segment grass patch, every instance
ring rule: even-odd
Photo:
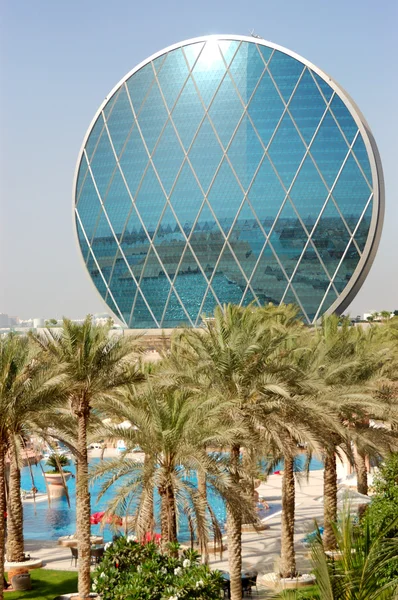
[[[56,596],[67,593],[77,592],[77,584],[78,576],[77,572],[62,571],[58,570],[36,569],[30,571],[32,583],[32,589],[25,592],[17,591],[4,593],[4,600],[53,600]]]

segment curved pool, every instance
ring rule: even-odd
[[[47,501],[37,502],[35,507],[33,503],[24,503],[24,534],[26,539],[47,540],[54,540],[61,536],[70,535],[76,531],[76,480],[72,477],[68,482],[68,487],[71,505],[69,509],[66,498],[52,500],[50,507]],[[98,481],[90,487],[92,512],[106,510],[107,506],[113,495],[112,489],[108,491],[99,502],[97,498],[102,483]],[[221,498],[212,492],[209,497],[213,510],[221,524],[226,521],[225,506]],[[40,492],[46,492],[46,488],[40,465],[32,467],[35,484]],[[32,488],[32,483],[29,468],[24,466],[21,473],[21,489],[28,490]],[[100,534],[108,541],[112,539],[113,532],[106,526],[102,533],[100,525],[92,525],[92,534]],[[190,538],[186,521],[182,516],[179,526],[179,538],[183,541]],[[312,459],[309,470],[318,470],[323,468],[323,463],[316,459]],[[305,462],[305,455],[299,455],[296,460],[297,468],[302,468]],[[90,467],[95,466],[101,459],[93,457],[90,461]],[[270,514],[281,507],[277,506],[271,506]],[[75,467],[72,463],[68,468],[74,475]],[[282,463],[275,467],[275,471],[284,467]],[[42,461],[43,468],[46,461]]]

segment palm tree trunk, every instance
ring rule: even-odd
[[[207,496],[206,477],[205,473],[201,471],[197,471],[198,485],[198,492],[201,499],[205,508],[207,505]],[[209,560],[208,545],[208,540],[202,540],[200,549],[203,563],[208,564]]]
[[[166,551],[168,542],[177,542],[177,524],[174,493],[171,481],[166,480],[164,484],[159,487],[159,493],[161,497],[161,519],[162,541],[162,545],[163,551]]]
[[[228,548],[228,562],[230,578],[231,596],[231,600],[242,600],[242,585],[241,580],[242,558],[241,552],[242,548],[241,540],[242,536],[241,530],[242,526],[242,516],[239,507],[231,505],[227,503],[227,526]],[[239,484],[239,479],[238,468],[240,453],[240,446],[234,445],[231,449],[230,455],[231,467],[231,474],[235,483]]]
[[[296,577],[296,566],[294,544],[295,501],[294,459],[292,456],[284,456],[284,470],[282,482],[282,504],[281,527],[281,549],[280,576],[283,578]]]
[[[355,454],[355,465],[357,477],[357,491],[362,494],[368,495],[368,477],[366,465],[366,455],[360,451],[356,448],[354,452]]]
[[[18,461],[17,450],[14,444],[11,443],[9,452],[10,460],[9,485],[9,491],[7,515],[7,560],[10,562],[21,562],[25,560],[24,549],[23,526],[23,509],[21,495],[21,475]]]
[[[169,524],[168,517],[167,500],[164,486],[159,486],[158,490],[161,500],[161,513],[160,517],[161,523],[161,537],[162,551],[165,553],[167,549],[167,546],[169,538]]]
[[[5,542],[5,520],[4,515],[6,511],[5,484],[5,459],[6,449],[5,444],[1,443],[0,446],[0,600],[3,600],[3,593],[4,571],[4,562],[5,554],[4,550]]]
[[[336,547],[336,541],[332,524],[336,522],[337,518],[337,478],[336,455],[333,450],[327,452],[325,456],[324,471],[324,529],[323,538],[324,548],[327,550],[334,550]]]
[[[78,544],[78,593],[81,600],[89,597],[91,584],[90,577],[90,565],[91,561],[90,550],[90,537],[91,533],[90,526],[90,496],[88,484],[88,465],[87,442],[87,424],[89,413],[89,407],[85,406],[77,414],[78,419],[77,462],[76,503],[76,521]]]

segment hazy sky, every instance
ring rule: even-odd
[[[293,50],[329,73],[349,92],[364,114],[374,133],[382,158],[386,188],[386,214],[379,252],[367,280],[351,306],[350,312],[355,315],[371,309],[398,309],[398,120],[397,101],[398,95],[397,42],[398,4],[396,0],[234,0],[168,1],[152,0],[148,2],[89,0],[6,0],[3,4],[1,28],[1,83],[0,270],[0,311],[23,317],[81,316],[107,309],[88,279],[76,246],[72,224],[72,187],[75,165],[84,134],[102,100],[120,79],[143,59],[169,45],[188,38],[215,33],[248,35],[253,29],[264,38]]]

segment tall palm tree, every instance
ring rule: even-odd
[[[139,349],[136,336],[113,336],[111,332],[111,323],[102,326],[93,324],[91,316],[87,316],[82,324],[77,324],[67,319],[63,319],[63,326],[61,332],[49,328],[45,333],[35,337],[43,351],[47,353],[49,359],[57,361],[62,367],[68,390],[67,403],[75,420],[76,456],[76,517],[79,563],[78,591],[81,598],[89,597],[90,589],[90,499],[88,473],[87,434],[91,416],[97,404],[110,399],[123,385],[142,378],[141,373],[137,366],[137,353]]]
[[[197,472],[205,476],[209,485],[232,504],[242,503],[239,489],[235,489],[225,469],[223,460],[207,454],[204,448],[206,444],[219,445],[228,441],[231,434],[217,417],[220,412],[218,404],[183,389],[164,388],[150,383],[138,392],[129,387],[122,396],[108,403],[106,409],[116,419],[130,422],[133,427],[104,426],[97,431],[98,436],[110,439],[123,439],[127,450],[122,456],[99,465],[93,474],[94,478],[105,478],[101,491],[101,496],[117,482],[120,486],[108,508],[111,513],[125,512],[132,498],[135,516],[132,520],[134,529],[140,539],[144,537],[153,521],[153,491],[157,490],[160,501],[160,520],[163,549],[168,550],[170,542],[177,542],[179,513],[186,515],[192,536],[197,538],[201,551],[206,552],[211,525],[216,538],[220,538],[221,534],[218,523],[206,499],[187,476]],[[138,461],[129,457],[127,453],[138,446],[145,453],[145,461]]]
[[[207,320],[201,330],[187,330],[174,339],[172,351],[169,361],[176,380],[219,401],[228,400],[228,411],[222,418],[232,420],[238,427],[243,422],[250,430],[250,441],[237,435],[229,450],[229,470],[236,485],[242,487],[242,474],[240,452],[243,446],[257,445],[284,454],[286,461],[284,488],[283,532],[281,574],[288,577],[295,571],[293,540],[292,515],[294,508],[294,479],[292,463],[294,455],[295,442],[313,441],[314,410],[309,413],[298,393],[300,386],[299,381],[306,379],[288,355],[296,350],[293,343],[289,348],[289,339],[299,334],[301,328],[297,323],[297,310],[292,307],[268,307],[264,309],[244,308],[229,305],[216,308],[213,320]],[[242,516],[238,508],[227,505],[228,550],[232,599],[237,600],[241,599],[241,534]]]
[[[11,334],[0,338],[0,515],[0,578],[2,579],[4,564],[4,515],[7,510],[8,523],[7,557],[9,561],[20,562],[24,560],[23,515],[20,488],[20,449],[24,439],[38,430],[44,412],[49,423],[52,408],[59,401],[54,391],[59,389],[59,369],[41,363],[28,338]],[[7,454],[9,459],[8,496],[7,509],[5,503],[5,462]]]
[[[380,411],[380,405],[370,392],[370,384],[382,369],[388,355],[385,345],[379,343],[374,328],[370,327],[366,330],[359,327],[351,327],[348,319],[342,319],[334,314],[323,319],[321,327],[316,332],[318,351],[314,356],[314,364],[327,389],[326,393],[320,399],[320,405],[330,405],[338,412],[341,428],[330,433],[328,438],[329,446],[325,449],[324,468],[324,543],[326,548],[332,550],[336,544],[333,525],[337,518],[337,454],[343,450],[353,463],[352,443],[358,448],[357,460],[364,459],[366,454],[380,455],[383,451],[388,452],[390,441],[387,434],[369,427],[368,420],[373,411]],[[360,463],[359,468],[362,478],[366,476],[366,471]]]

